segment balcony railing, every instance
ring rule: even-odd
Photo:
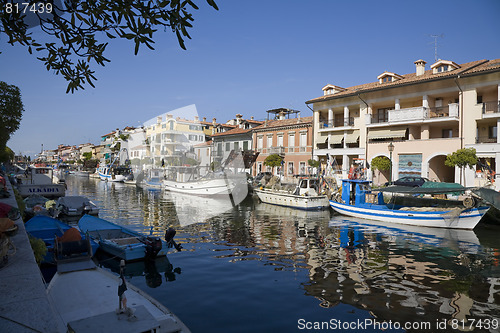
[[[373,124],[391,122],[401,122],[412,121],[425,120],[442,117],[459,117],[459,110],[458,103],[452,103],[447,106],[430,108],[422,107],[415,107],[395,110],[388,110],[386,115],[382,116],[376,115],[368,115],[367,120],[367,124]]]
[[[269,153],[272,154],[285,154],[285,147],[279,146],[281,147],[272,147],[268,148]]]
[[[483,114],[500,113],[500,101],[490,101],[488,102],[484,102],[482,106],[482,112]]]
[[[345,117],[347,118],[327,121],[320,121],[320,129],[330,128],[341,127],[350,126],[354,126],[354,117]]]
[[[497,139],[496,137],[482,136],[478,136],[480,137],[476,137],[476,143],[497,143]]]

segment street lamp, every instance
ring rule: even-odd
[[[394,146],[392,142],[390,142],[389,146],[388,144],[388,148],[390,155],[390,168],[389,183],[393,182],[392,181],[392,153],[394,150]]]

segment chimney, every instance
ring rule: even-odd
[[[297,114],[297,123],[300,123],[301,115],[299,111]]]
[[[240,114],[236,114],[236,125],[240,125],[241,121],[243,116]]]
[[[213,126],[217,125],[216,124],[216,118],[214,117],[212,121]]]
[[[426,62],[424,60],[420,59],[414,62],[414,63],[416,66],[416,76],[420,76],[424,74],[425,72],[425,66]]]
[[[284,120],[285,118],[285,113],[284,111],[280,111],[279,114],[279,120]]]
[[[159,116],[157,118],[157,124],[160,124],[162,120],[162,118],[163,117]]]
[[[254,120],[254,116],[251,116],[250,120]]]
[[[194,116],[194,120],[195,122],[199,122],[199,117],[198,116]]]
[[[206,117],[203,117],[203,122],[206,122]]]
[[[173,118],[172,114],[167,114],[166,119],[172,119]]]

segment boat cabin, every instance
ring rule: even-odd
[[[342,199],[344,203],[357,206],[362,204],[369,203],[384,204],[383,196],[381,192],[376,195],[371,193],[370,181],[366,180],[350,179],[342,179]]]
[[[294,194],[299,195],[306,195],[315,196],[319,195],[319,190],[320,192],[319,185],[319,179],[317,178],[300,178]]]
[[[48,167],[28,167],[25,172],[26,178],[24,178],[23,184],[31,184],[44,185],[48,185],[53,183],[53,172],[52,168]]]

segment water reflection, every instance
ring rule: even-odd
[[[167,267],[156,265],[156,271],[150,267],[139,268],[143,275],[135,275],[131,280],[142,279],[151,289],[147,291],[167,303],[175,296],[182,300],[185,294],[176,294],[176,289],[170,288],[168,297],[160,292],[169,280],[183,282],[174,284],[180,291],[195,288],[202,298],[195,300],[200,303],[210,299],[217,299],[222,306],[213,311],[231,311],[228,301],[249,313],[270,312],[262,318],[282,328],[290,324],[290,316],[300,313],[328,320],[348,305],[367,316],[387,321],[409,322],[460,319],[500,319],[500,245],[498,241],[500,226],[479,226],[473,231],[467,231],[397,226],[330,215],[329,210],[308,212],[264,204],[249,197],[237,206],[228,205],[209,198],[185,198],[162,191],[149,191],[121,184],[107,183],[91,179],[74,181],[68,178],[68,193],[88,196],[101,208],[100,217],[126,225],[140,232],[151,232],[161,236],[168,226],[174,226],[185,251],[167,258],[177,263]],[[175,312],[189,319],[193,310],[192,304],[179,301]],[[242,284],[252,286],[252,294],[265,295],[269,298],[250,298],[244,289],[240,290]],[[283,278],[283,273],[290,277],[287,284],[274,284],[278,277]],[[260,280],[261,284],[252,284],[242,271]],[[285,297],[290,301],[280,306],[272,301]],[[277,315],[277,306],[287,311],[281,316]],[[223,331],[234,331],[234,327],[216,327]],[[201,322],[212,319],[208,313],[206,318],[197,318]],[[351,313],[342,312],[342,316],[349,317]],[[191,323],[195,332],[197,323]],[[200,323],[199,330],[207,327]],[[198,290],[201,282],[204,290]]]
[[[332,307],[341,302],[371,311],[375,317],[385,321],[396,320],[400,322],[448,320],[455,319],[497,319],[500,312],[500,271],[494,262],[498,259],[498,252],[480,246],[478,238],[473,231],[445,230],[438,229],[389,227],[381,224],[371,224],[341,217],[333,217],[330,223],[331,233],[325,239],[325,247],[310,248],[308,253],[310,266],[310,281],[303,284],[305,289],[310,295],[320,298],[322,306]]]

